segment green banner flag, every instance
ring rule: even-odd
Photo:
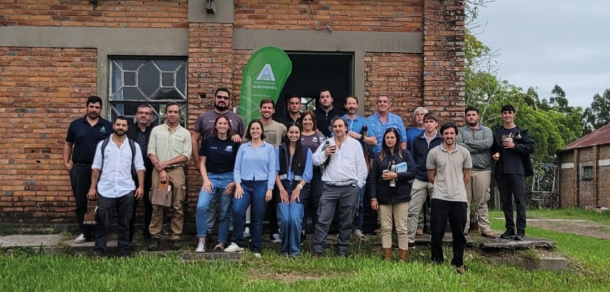
[[[276,47],[269,46],[258,49],[249,60],[244,69],[241,90],[239,112],[247,126],[251,120],[260,118],[260,101],[265,98],[270,98],[276,103],[285,83],[291,73],[292,67],[291,61],[284,51]]]

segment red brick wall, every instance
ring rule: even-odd
[[[301,30],[316,30],[316,20],[320,30],[327,30],[327,24],[331,25],[333,31],[378,31],[401,32],[422,32],[422,0],[378,0],[374,1],[358,0],[314,0],[311,5],[315,15],[315,20],[308,2],[299,0],[235,0],[235,28],[256,29]]]
[[[561,204],[561,208],[569,208],[576,207],[577,203],[577,191],[575,181],[576,171],[574,168],[568,169],[561,169],[561,165],[564,163],[574,163],[574,153],[570,151],[571,152],[563,152],[558,154],[559,178],[559,188]]]
[[[67,171],[62,166],[62,151],[68,126],[72,120],[84,115],[84,105],[87,97],[96,92],[97,64],[97,51],[92,49],[33,48],[14,47],[0,47],[0,137],[0,190],[0,217],[16,217],[20,218],[39,217],[55,218],[62,217],[72,217],[74,205]]]
[[[389,96],[391,103],[391,112],[402,116],[403,120],[407,126],[413,124],[413,111],[423,104],[422,95],[422,71],[423,59],[421,54],[387,53],[366,53],[365,58],[365,92],[369,92],[364,104],[365,116],[369,116],[377,111],[376,106],[376,102],[378,94],[383,93]]]
[[[13,1],[1,0],[0,5],[0,26],[50,26],[87,27],[127,27],[140,28],[144,27],[163,28],[187,28],[188,22],[187,9],[188,5],[187,0],[165,0],[113,1],[99,0],[97,6],[91,5],[89,0],[25,0]]]

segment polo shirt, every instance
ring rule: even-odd
[[[212,136],[215,121],[217,117],[222,116],[226,116],[229,120],[233,134],[233,135],[237,134],[242,137],[244,136],[245,128],[243,119],[238,115],[230,110],[224,114],[219,114],[214,110],[209,111],[201,114],[196,121],[194,127],[194,131],[200,133],[203,139],[205,139]]]
[[[399,137],[400,143],[407,141],[406,131],[401,117],[395,114],[389,113],[385,125],[381,120],[377,112],[367,118],[371,126],[369,130],[373,130],[377,139],[377,145],[372,148],[372,153],[374,156],[378,156],[382,149],[383,137],[384,134],[387,129],[392,127],[397,129],[399,133]]]
[[[352,131],[357,133],[362,134],[362,129],[365,124],[367,126],[367,130],[368,132],[367,137],[370,137],[375,136],[375,131],[373,130],[371,125],[367,119],[358,115],[357,114],[355,120],[350,120],[347,114],[346,114],[342,116],[342,118],[347,121],[348,131]],[[365,145],[363,141],[359,141],[364,150]],[[334,137],[334,132],[331,132],[331,137]]]
[[[100,117],[95,125],[91,126],[87,120],[87,115],[82,118],[77,119],[70,123],[67,134],[66,142],[74,144],[73,146],[71,158],[73,163],[86,164],[92,164],[94,158],[97,145],[99,141],[106,139],[109,135],[113,133],[113,126],[111,122]]]
[[[462,202],[467,202],[467,194],[463,174],[463,169],[472,169],[472,162],[469,151],[456,144],[455,149],[450,152],[445,149],[442,144],[430,150],[428,154],[426,166],[428,170],[436,170],[436,176],[434,180],[434,189],[432,199],[439,199],[447,201]]]
[[[160,161],[166,161],[174,159],[182,155],[187,158],[187,162],[190,160],[192,151],[191,137],[190,132],[180,125],[177,126],[173,132],[165,123],[162,124],[154,127],[151,133],[148,146],[148,155],[155,154]]]

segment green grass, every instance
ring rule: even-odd
[[[578,209],[557,209],[555,210],[551,209],[529,210],[527,212],[527,218],[548,218],[557,219],[588,220],[599,223],[604,224],[610,224],[610,211],[599,213],[580,208]],[[503,217],[502,213],[500,212],[497,214],[501,217]]]
[[[465,275],[458,275],[447,261],[442,266],[430,263],[428,247],[419,247],[411,251],[412,261],[407,264],[381,262],[379,255],[378,238],[372,236],[368,242],[362,243],[353,241],[349,251],[355,256],[351,258],[336,258],[330,249],[327,255],[317,260],[312,258],[309,245],[299,259],[282,258],[277,255],[277,250],[268,249],[264,250],[262,259],[256,259],[250,254],[241,262],[222,262],[180,261],[176,256],[154,257],[139,255],[129,259],[113,259],[93,260],[86,257],[60,256],[42,256],[34,252],[26,253],[0,254],[0,291],[327,291],[500,291],[610,291],[610,242],[593,238],[528,227],[527,236],[548,238],[558,242],[558,252],[569,257],[570,263],[567,271],[559,272],[536,271],[528,272],[517,268],[487,264],[483,256],[476,252],[466,251],[475,258],[466,262],[469,269]],[[492,219],[493,229],[500,229],[504,221]],[[450,258],[450,248],[445,248],[445,254]],[[499,217],[497,213],[490,218]]]

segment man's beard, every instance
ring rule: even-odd
[[[348,113],[350,114],[354,114],[358,111],[355,109],[348,109]]]
[[[477,125],[478,123],[479,122],[472,123],[468,122],[468,125],[471,127],[473,127]]]
[[[221,106],[217,103],[214,104],[216,110],[220,111],[224,111],[228,110],[229,107],[227,105],[223,106]]]
[[[99,116],[100,115],[94,112],[90,112],[87,114],[89,118],[93,119],[97,119]]]
[[[127,133],[125,131],[119,130],[120,131],[115,131],[115,134],[118,136],[123,136]]]
[[[144,117],[143,119],[139,119],[138,122],[139,125],[147,125],[149,124],[148,119],[147,121]]]

